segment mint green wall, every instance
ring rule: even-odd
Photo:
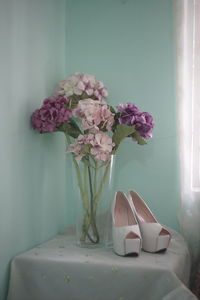
[[[154,116],[155,124],[154,137],[147,146],[139,146],[128,139],[121,148],[118,156],[116,189],[127,191],[132,188],[137,190],[150,206],[160,222],[177,229],[176,213],[179,199],[178,184],[176,121],[175,110],[174,63],[172,7],[172,1],[158,0],[67,0],[67,22],[66,26],[67,32],[67,74],[79,71],[90,73],[95,75],[106,84],[110,92],[110,103],[116,105],[121,102],[134,102],[141,109],[149,112]]]
[[[172,19],[172,1],[160,0],[23,0],[0,0],[0,38],[1,44],[0,67],[1,107],[0,112],[1,134],[0,161],[1,165],[0,216],[0,300],[3,300],[6,292],[9,262],[17,254],[50,238],[63,229],[68,222],[72,221],[72,200],[69,162],[67,158],[67,169],[65,158],[65,145],[63,137],[58,135],[39,135],[30,128],[29,121],[31,112],[39,106],[41,99],[51,94],[57,82],[75,71],[87,72],[95,75],[106,84],[110,92],[110,103],[116,105],[120,102],[134,101],[141,109],[148,111],[154,116],[155,122],[154,139],[146,146],[141,147],[128,140],[121,147],[118,155],[116,173],[116,188],[126,191],[130,188],[135,188],[144,198],[160,221],[176,229],[176,212],[178,204],[178,188],[176,130],[174,85]]]
[[[58,80],[63,78],[65,70],[65,0],[0,0],[0,41],[1,45],[0,56],[0,101],[1,105],[0,112],[1,143],[0,150],[0,260],[0,299],[3,300],[6,293],[10,259],[17,254],[26,250],[52,237],[64,228],[66,218],[64,214],[65,196],[65,148],[64,139],[57,135],[39,135],[32,130],[29,123],[30,113],[40,105],[41,99],[51,94]]]

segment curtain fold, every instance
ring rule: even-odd
[[[187,241],[190,249],[192,260],[192,277],[195,273],[196,267],[200,261],[200,0],[174,0],[174,8],[175,24],[177,48],[177,103],[179,142],[179,146],[181,189],[181,198],[178,216],[181,232]]]

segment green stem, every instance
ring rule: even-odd
[[[80,169],[78,164],[74,157],[73,158],[73,163],[75,167],[77,178],[79,188],[81,195],[81,196],[83,203],[83,207],[84,213],[82,229],[82,234],[80,239],[81,241],[85,241],[87,233],[88,229],[87,231],[89,220],[89,211],[88,213],[89,205],[89,200],[87,194],[87,183],[85,182],[84,181],[85,185],[84,187],[83,184]],[[66,138],[69,145],[71,144],[71,140],[68,134],[66,132],[65,134]],[[84,179],[87,178],[86,174],[84,174]],[[86,170],[87,172],[87,168],[86,166]]]
[[[86,200],[85,197],[85,195],[82,181],[80,169],[78,164],[74,157],[73,156],[73,161],[76,171],[78,183],[78,185],[80,189],[82,199]],[[66,137],[69,145],[71,142],[70,137],[66,134]],[[85,202],[84,204],[86,205],[86,201],[83,202]]]
[[[94,197],[94,203],[95,209],[96,209],[98,202],[100,198],[101,192],[102,194],[103,187],[106,182],[106,179],[109,171],[110,163],[109,161],[105,169],[101,182],[99,186],[99,188],[97,192]]]
[[[97,180],[98,170],[98,166],[97,162],[95,162],[94,177],[94,195],[96,195],[97,189]]]
[[[94,163],[94,167],[90,164],[89,157],[83,161],[84,165],[83,181],[82,178],[81,173],[79,165],[73,155],[73,161],[75,168],[82,201],[84,213],[82,227],[82,233],[80,239],[83,243],[86,239],[86,236],[92,243],[96,244],[99,243],[99,235],[96,223],[96,213],[97,207],[104,184],[105,184],[107,175],[109,170],[110,162],[107,165],[100,184],[99,188],[97,188],[97,182],[98,184],[97,176],[99,168],[106,165],[99,166],[95,160]],[[87,172],[88,174],[89,185],[90,197],[90,202],[89,200],[87,183]],[[66,138],[69,145],[71,144],[71,140],[68,134],[65,133]],[[91,166],[94,170],[94,182],[92,186],[92,181]],[[93,233],[93,237],[89,234],[90,226]]]
[[[90,219],[93,232],[95,238],[96,238],[95,240],[92,238],[88,236],[89,239],[94,243],[98,243],[99,241],[99,235],[98,230],[96,224],[96,214],[94,214],[94,202],[93,204],[94,199],[93,195],[92,180],[91,171],[89,166],[88,168],[89,183],[90,191]]]
[[[84,175],[83,179],[84,183],[84,194],[87,200],[87,202],[84,207],[84,199],[83,202],[83,207],[84,213],[82,229],[82,234],[80,238],[81,241],[85,241],[86,238],[87,226],[88,221],[89,217],[89,200],[88,196],[87,179],[87,166],[88,165],[84,164],[84,172],[83,177]]]
[[[88,239],[93,243],[98,243],[99,241],[99,235],[98,230],[96,224],[96,212],[98,203],[100,199],[101,194],[107,177],[110,165],[110,161],[106,167],[101,181],[98,190],[97,189],[97,172],[99,168],[97,164],[95,164],[94,183],[94,189],[95,193],[93,193],[92,180],[91,171],[89,166],[88,169],[88,174],[90,193],[90,213],[88,217],[84,222],[84,229],[85,237],[87,234]],[[91,225],[94,237],[96,237],[96,241],[89,235],[89,231]],[[105,165],[100,166],[104,168]]]

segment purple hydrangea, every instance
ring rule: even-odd
[[[72,113],[71,109],[66,108],[68,101],[65,97],[60,96],[54,97],[44,99],[43,103],[40,109],[35,110],[32,115],[31,118],[32,127],[42,133],[43,132],[52,132],[56,130],[58,126],[59,126],[66,122],[69,122],[69,118],[71,117]]]
[[[152,138],[152,131],[154,126],[153,117],[147,112],[141,112],[136,116],[135,129],[140,133],[141,137],[142,137],[146,139]]]
[[[122,104],[118,105],[118,111],[120,114],[118,120],[120,124],[123,124],[131,126],[135,126],[135,128],[143,138],[147,139],[152,137],[152,130],[154,126],[153,118],[150,114],[146,112],[142,112],[132,103],[128,103],[126,104]]]
[[[123,124],[131,126],[135,124],[135,116],[139,113],[139,109],[133,104],[132,103],[128,103],[126,104],[119,104],[117,108],[119,113],[120,113],[119,122],[121,124]]]

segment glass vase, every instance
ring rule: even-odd
[[[111,217],[110,208],[114,195],[113,180],[115,157],[113,154],[108,162],[98,162],[88,156],[78,163],[73,156],[73,163],[72,161],[73,169],[73,180],[75,200],[76,238],[76,243],[82,247],[100,247],[108,245],[111,243]]]

